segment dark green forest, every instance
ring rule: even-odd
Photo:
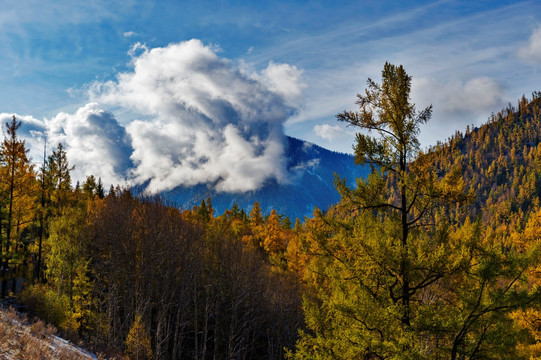
[[[418,140],[420,126],[430,121],[432,108],[418,110],[410,100],[411,78],[403,67],[386,63],[379,82],[368,79],[365,91],[357,95],[358,110],[339,113],[336,118],[359,131],[353,146],[356,163],[370,166],[371,174],[352,187],[337,174],[336,185],[342,200],[330,209],[315,209],[312,217],[294,221],[274,211],[265,216],[257,202],[248,213],[236,206],[216,215],[210,198],[191,209],[177,209],[158,197],[134,196],[129,189],[112,186],[106,190],[101,180],[90,174],[83,183],[72,185],[71,166],[61,144],[37,166],[31,164],[25,142],[17,135],[21,123],[15,118],[4,125],[4,139],[0,146],[0,253],[2,298],[17,293],[17,279],[24,279],[23,291],[14,295],[29,313],[55,325],[66,338],[81,342],[92,351],[132,359],[541,359],[541,94],[535,92],[491,116],[485,125],[455,132],[447,141],[422,150]]]

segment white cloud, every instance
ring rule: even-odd
[[[412,89],[412,97],[419,110],[430,104],[433,104],[433,115],[431,121],[422,127],[420,140],[423,145],[435,144],[437,140],[443,141],[453,134],[455,130],[464,131],[468,124],[480,125],[486,121],[490,113],[497,111],[506,104],[506,99],[504,87],[494,80],[487,77],[477,77],[464,82],[458,80],[446,82],[430,77],[413,78]]]
[[[91,174],[97,177],[101,177],[104,184],[126,184],[130,176],[130,169],[133,165],[129,157],[133,151],[130,139],[124,128],[119,124],[112,114],[100,108],[97,103],[90,103],[80,108],[74,114],[60,113],[51,119],[40,120],[28,115],[0,113],[0,123],[4,131],[6,122],[10,122],[13,115],[22,123],[17,136],[25,141],[31,160],[37,167],[41,167],[43,159],[44,142],[47,138],[47,155],[51,154],[58,144],[62,143],[67,154],[69,163],[76,166],[71,174],[73,182],[78,181],[82,182]]]
[[[148,191],[155,192],[171,189],[181,185],[192,185],[201,183],[214,184],[220,191],[237,192],[255,190],[272,178],[283,184],[288,182],[283,142],[283,123],[295,110],[291,103],[301,94],[300,71],[289,65],[272,63],[261,73],[248,73],[238,64],[217,56],[215,48],[203,45],[199,40],[192,40],[160,48],[148,49],[141,44],[133,46],[132,57],[133,71],[119,74],[115,81],[93,84],[90,94],[91,98],[101,103],[136,110],[145,120],[133,120],[126,128],[132,140],[133,152],[130,159],[136,164],[131,173],[135,182],[142,183],[149,181]],[[137,57],[134,53],[136,49],[142,51]]]
[[[314,126],[314,131],[318,137],[331,141],[332,141],[347,134],[349,134],[344,129],[337,125],[333,125],[325,124],[319,125],[319,124]]]
[[[104,184],[125,184],[132,164],[129,158],[132,152],[131,141],[124,128],[118,123],[113,114],[100,108],[97,103],[90,103],[80,108],[74,114],[60,113],[52,119],[45,120],[45,124],[48,130],[48,143],[55,148],[59,142],[64,145],[70,164],[75,165],[72,175],[73,180],[85,181],[86,176],[91,175],[101,177]]]
[[[133,31],[126,31],[128,32],[124,32],[123,35],[124,37],[129,38],[127,37],[132,37],[136,35],[137,35],[137,33]]]
[[[428,104],[432,103],[435,109],[447,116],[459,116],[467,113],[488,114],[489,112],[499,108],[505,102],[504,90],[502,86],[494,80],[488,77],[479,77],[473,78],[465,82],[453,81],[445,83],[429,76],[421,78],[414,79],[412,92],[414,97],[418,104]]]
[[[49,152],[60,143],[64,145],[70,164],[75,165],[72,175],[73,181],[84,181],[89,174],[102,178],[104,184],[148,184],[147,191],[158,192],[184,185],[207,184],[215,185],[218,191],[237,192],[256,190],[269,180],[287,184],[293,175],[288,173],[284,150],[283,122],[296,111],[291,104],[298,100],[302,88],[299,70],[293,66],[272,63],[260,73],[245,70],[242,65],[217,56],[218,47],[205,46],[197,39],[161,48],[150,49],[138,42],[130,49],[133,71],[118,74],[115,81],[97,82],[90,86],[89,96],[93,101],[80,108],[74,114],[60,113],[50,119],[39,120],[29,116],[17,116],[22,122],[20,136],[28,142],[37,163],[41,162],[44,139],[47,135]],[[122,113],[132,115],[121,124],[111,112],[104,110],[103,105],[111,105]],[[12,114],[0,114],[0,121],[10,121]]]
[[[302,71],[293,66],[286,64],[277,64],[271,61],[270,61],[266,69],[263,70],[261,78],[262,82],[272,91],[283,96],[287,100],[292,100],[299,99],[306,85],[301,82]]]
[[[148,47],[144,44],[139,42],[137,42],[131,46],[127,53],[132,59],[136,57],[138,52],[140,52],[144,53],[149,51]]]
[[[531,63],[537,64],[541,63],[541,26],[535,29],[530,37],[529,42],[523,47],[519,50],[518,55],[520,59],[526,62]]]

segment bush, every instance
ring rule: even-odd
[[[69,309],[69,301],[67,297],[61,295],[41,284],[28,286],[19,296],[21,300],[25,305],[32,316],[38,317],[44,321],[52,324],[58,328],[65,329],[66,326],[71,316]]]

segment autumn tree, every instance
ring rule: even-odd
[[[85,195],[90,198],[93,198],[96,194],[97,196],[97,184],[94,175],[89,175],[86,179],[82,186],[82,190]]]
[[[410,100],[411,78],[402,67],[386,63],[382,72],[382,84],[370,80],[365,93],[357,96],[358,111],[345,111],[336,118],[363,131],[356,135],[355,162],[369,164],[373,172],[365,179],[358,179],[356,188],[351,190],[343,179],[336,182],[342,197],[341,203],[325,215],[321,213],[307,223],[308,233],[303,251],[307,259],[305,278],[308,286],[304,307],[308,331],[301,333],[294,359],[397,359],[474,358],[490,355],[515,356],[512,340],[502,346],[501,338],[514,339],[513,329],[507,321],[509,312],[532,301],[536,294],[525,287],[524,270],[537,259],[535,253],[501,252],[496,239],[485,242],[481,224],[460,226],[447,219],[445,208],[469,200],[464,194],[460,168],[448,169],[444,177],[436,173],[419,149],[418,137],[420,126],[428,121],[431,115],[431,106],[418,113]]]
[[[143,323],[140,315],[136,315],[133,323],[128,334],[126,341],[126,350],[125,352],[129,360],[146,360],[152,358],[152,350],[151,346],[150,337]]]
[[[22,123],[13,116],[12,121],[5,124],[5,137],[0,147],[0,182],[3,204],[3,226],[5,238],[5,244],[0,240],[0,262],[4,271],[12,270],[14,260],[19,263],[23,260],[17,258],[21,245],[19,241],[22,231],[33,219],[34,198],[36,191],[36,183],[33,168],[27,156],[27,150],[24,140],[18,139],[17,133]],[[3,285],[3,291],[7,290]]]
[[[284,237],[277,212],[273,209],[267,219],[263,234],[264,234],[262,245],[264,250],[270,254],[275,254],[279,252],[283,252],[286,246]]]
[[[39,209],[38,213],[39,219],[39,225],[37,245],[37,257],[34,269],[34,281],[43,281],[42,267],[43,259],[42,261],[43,249],[43,240],[45,236],[45,222],[47,213],[46,204],[46,183],[45,178],[46,156],[46,143],[45,141],[43,155],[43,160],[41,170],[38,175],[39,189]]]
[[[261,208],[258,202],[256,201],[248,215],[249,229],[249,233],[243,236],[243,241],[254,248],[263,248],[263,244],[262,240],[264,227],[264,221]]]
[[[343,180],[339,185],[339,191],[353,207],[362,210],[377,210],[397,223],[398,229],[397,240],[401,250],[396,286],[390,288],[391,295],[401,303],[401,322],[406,329],[411,325],[410,298],[418,290],[417,286],[431,281],[430,277],[422,280],[417,285],[411,282],[411,265],[408,253],[408,247],[413,238],[412,229],[417,227],[434,202],[433,199],[441,197],[431,173],[425,169],[412,169],[411,162],[418,154],[419,144],[417,137],[420,125],[425,123],[430,119],[432,110],[431,106],[418,113],[410,102],[411,77],[407,74],[402,66],[396,66],[386,63],[382,72],[382,85],[378,84],[370,79],[364,95],[357,94],[357,104],[360,108],[359,112],[348,111],[337,115],[338,120],[371,132],[376,132],[376,137],[357,132],[354,150],[356,164],[367,163],[372,167],[372,176],[369,181],[359,181],[357,190],[350,191]],[[386,181],[391,181],[391,187],[386,186]]]
[[[46,185],[49,193],[48,197],[52,203],[53,207],[56,211],[61,211],[64,207],[68,205],[70,200],[72,187],[71,182],[71,172],[74,168],[74,166],[70,166],[67,158],[67,154],[62,144],[60,142],[57,147],[48,158],[45,170]]]

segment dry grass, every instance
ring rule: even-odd
[[[27,318],[11,309],[0,309],[0,359],[13,360],[17,359],[34,360],[47,360],[51,359],[68,360],[83,360],[92,359],[92,357],[82,352],[69,344],[54,336],[57,330],[51,325],[46,325],[43,321],[39,320],[30,323]]]

